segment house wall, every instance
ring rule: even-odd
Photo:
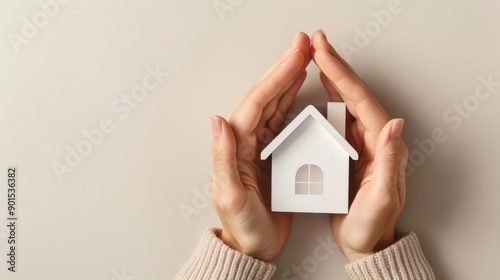
[[[346,213],[348,206],[348,176],[349,156],[327,132],[312,117],[308,117],[274,152],[272,156],[272,211],[297,212],[336,213]],[[315,164],[322,168],[325,181],[325,186],[323,195],[295,195],[295,177],[297,169],[304,164]]]

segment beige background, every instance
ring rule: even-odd
[[[288,45],[300,29],[309,34],[322,26],[337,47],[374,91],[391,116],[406,118],[404,138],[413,152],[414,171],[408,179],[408,200],[397,227],[418,232],[424,250],[439,279],[497,279],[500,226],[497,214],[500,210],[498,182],[500,86],[492,87],[488,97],[478,100],[474,95],[480,76],[500,81],[499,1],[425,1],[421,0],[381,1],[255,1],[233,0],[205,1],[67,1],[52,7],[49,17],[37,1],[14,1],[0,0],[0,167],[0,279],[116,279],[172,279],[188,258],[205,228],[219,225],[216,214],[204,194],[211,172],[209,116],[218,114],[228,117],[249,89]],[[326,215],[295,215],[289,240],[276,262],[278,269],[273,279],[297,279],[283,275],[294,266],[311,263],[319,238],[326,240],[330,234]],[[6,168],[11,165],[18,166],[18,273],[7,272],[6,259]],[[65,164],[66,148],[74,149],[86,139],[82,131],[96,129],[103,120],[114,127],[87,155],[59,181],[52,166],[55,162]],[[125,116],[121,94],[126,96],[148,76],[148,67],[170,73]],[[292,110],[295,114],[308,104],[323,105],[327,99],[320,85],[317,69],[311,64],[308,78]],[[346,261],[338,251],[332,251],[327,260],[309,269],[308,279],[348,279],[342,267]],[[446,135],[446,140],[424,154],[417,142],[431,137],[436,128]],[[387,9],[388,5],[397,10],[383,26],[375,21],[373,14]],[[26,21],[39,24],[38,30],[22,35]],[[470,110],[461,115],[452,110],[464,101]],[[369,40],[361,41],[358,29],[371,31]],[[14,33],[25,38],[18,46],[10,42]],[[181,209],[191,209],[191,216],[181,215]],[[213,3],[228,9],[218,13]]]

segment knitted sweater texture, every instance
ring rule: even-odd
[[[271,278],[276,268],[274,264],[262,261],[246,255],[232,249],[223,243],[217,236],[220,231],[219,229],[209,229],[204,233],[191,258],[177,276],[176,280],[241,280],[267,280]],[[433,272],[423,254],[416,234],[412,232],[402,233],[396,243],[377,253],[344,266],[348,274],[353,280],[390,279],[435,279]]]

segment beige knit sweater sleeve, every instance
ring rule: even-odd
[[[217,236],[220,231],[219,229],[209,229],[203,235],[192,257],[178,275],[176,279],[181,280],[206,280],[210,279],[225,280],[261,280],[270,279],[276,268],[273,264],[261,261],[234,250],[225,245]],[[402,234],[400,239],[393,245],[371,256],[345,266],[350,277],[355,280],[374,279],[435,279],[434,275],[423,254],[415,233],[411,232]]]
[[[276,268],[273,264],[265,262],[243,254],[225,245],[217,236],[221,231],[218,229],[209,229],[203,235],[194,253],[191,258],[179,274],[176,279],[181,280],[242,280],[265,280],[270,279]]]
[[[357,280],[410,279],[436,279],[432,270],[424,256],[417,237],[414,232],[408,232],[399,234],[399,239],[396,243],[377,253],[347,265],[345,267],[351,279]]]

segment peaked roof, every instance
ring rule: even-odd
[[[306,118],[310,116],[316,120],[329,134],[349,155],[353,160],[358,160],[358,154],[356,151],[322,115],[313,105],[309,105],[287,126],[283,130],[274,140],[270,142],[268,146],[262,151],[261,156],[261,160],[265,160],[294,132],[296,128],[306,120]]]

